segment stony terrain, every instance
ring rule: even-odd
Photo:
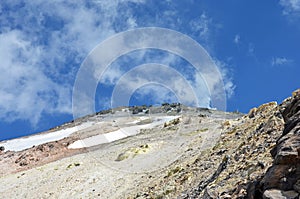
[[[276,145],[271,151],[272,156],[274,160],[272,166],[268,169],[266,174],[256,187],[260,194],[260,196],[262,192],[264,198],[299,198],[300,188],[300,90],[293,92],[293,96],[285,100],[279,107],[281,113],[285,122],[285,126],[283,131],[276,143]]]
[[[2,148],[0,155],[1,177],[0,198],[159,198],[279,198],[298,198],[300,191],[299,153],[300,149],[300,90],[280,104],[271,102],[252,109],[247,115],[236,113],[228,113],[214,110],[186,107],[179,104],[164,104],[160,107],[124,107],[102,112],[74,121],[45,133],[50,133],[57,130],[72,127],[87,122],[92,122],[91,126],[80,130],[63,139],[38,145],[21,151],[8,151]],[[69,146],[76,142],[101,134],[105,135],[120,130],[135,129],[142,126],[138,134],[86,148],[71,149]],[[164,117],[173,118],[160,124],[159,120]]]

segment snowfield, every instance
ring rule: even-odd
[[[136,124],[148,118],[144,117],[141,117],[131,122],[125,123],[133,126],[121,128],[115,131],[86,138],[87,139],[79,140],[69,145],[68,149],[75,149],[94,146],[100,144],[112,142],[126,137],[135,135],[139,133],[141,129],[153,128],[155,126],[160,125],[164,123],[172,120],[181,116],[160,116],[153,118],[153,122],[148,124],[140,125]],[[52,132],[35,135],[29,136],[27,137],[14,139],[0,142],[0,146],[4,146],[6,151],[20,151],[42,144],[46,143],[60,140],[67,137],[76,132],[90,127],[96,123],[93,122],[86,122],[77,126],[64,129]],[[98,124],[102,122],[97,122]]]
[[[0,146],[4,146],[5,147],[5,151],[21,151],[25,149],[31,148],[31,147],[50,142],[60,140],[71,135],[71,134],[80,130],[82,130],[89,127],[93,125],[93,123],[89,122],[87,122],[80,125],[73,127],[60,130],[52,132],[29,136],[24,138],[19,138],[0,142]]]
[[[164,124],[164,123],[180,117],[181,116],[165,116],[161,117],[156,117],[152,123],[141,125],[134,125],[129,127],[125,127],[112,132],[107,133],[94,136],[86,138],[82,140],[81,140],[76,141],[67,147],[70,149],[75,149],[88,147],[95,146],[101,144],[112,142],[126,137],[135,135],[139,133],[141,129],[147,129],[152,128],[158,125]],[[147,118],[141,116],[140,120],[136,120],[132,122],[128,122],[127,124],[135,124]]]

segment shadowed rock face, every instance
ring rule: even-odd
[[[271,151],[274,161],[273,165],[269,168],[266,174],[260,183],[260,190],[264,193],[263,198],[278,198],[278,194],[282,194],[282,198],[298,198],[300,191],[300,89],[294,92],[292,97],[285,100],[280,106],[280,110],[284,119],[285,123],[285,127],[281,136],[278,140],[276,145]],[[288,192],[289,197],[285,196]]]
[[[94,125],[79,131],[64,139],[30,148],[20,152],[4,151],[0,152],[0,166],[4,168],[0,180],[0,198],[23,198],[27,196],[51,198],[67,198],[75,195],[84,198],[182,198],[203,198],[207,199],[244,198],[254,199],[259,198],[271,199],[280,198],[298,198],[300,191],[300,107],[300,89],[281,104],[271,102],[252,109],[245,115],[198,108],[186,107],[180,104],[165,104],[160,107],[123,107],[115,109],[78,119],[74,122],[58,127],[52,131],[67,128],[86,122],[94,122]],[[177,118],[143,130],[138,134],[98,146],[76,150],[69,150],[68,146],[78,140],[115,131],[119,128],[149,124],[157,117],[171,116]]]

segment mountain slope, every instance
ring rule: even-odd
[[[274,101],[253,109],[246,115],[235,113],[229,113],[212,110],[187,107],[177,104],[165,104],[161,107],[123,107],[83,118],[52,130],[44,135],[82,125],[86,126],[62,139],[31,147],[22,151],[4,151],[0,156],[0,163],[2,168],[0,181],[2,185],[0,189],[0,197],[5,198],[64,198],[68,197],[81,198],[264,198],[275,198],[281,194],[283,198],[291,198],[298,197],[298,160],[299,99],[300,91],[296,92],[279,106]],[[282,174],[286,175],[286,181],[282,181]],[[291,171],[295,175],[287,175]]]

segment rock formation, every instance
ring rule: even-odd
[[[258,186],[262,194],[263,192],[263,198],[269,199],[282,198],[298,198],[300,191],[300,90],[298,90],[293,93],[293,96],[285,100],[280,106],[280,111],[283,117],[285,122],[285,126],[282,134],[277,141],[276,145],[271,151],[272,156],[274,159],[273,164],[268,170],[266,174]]]

